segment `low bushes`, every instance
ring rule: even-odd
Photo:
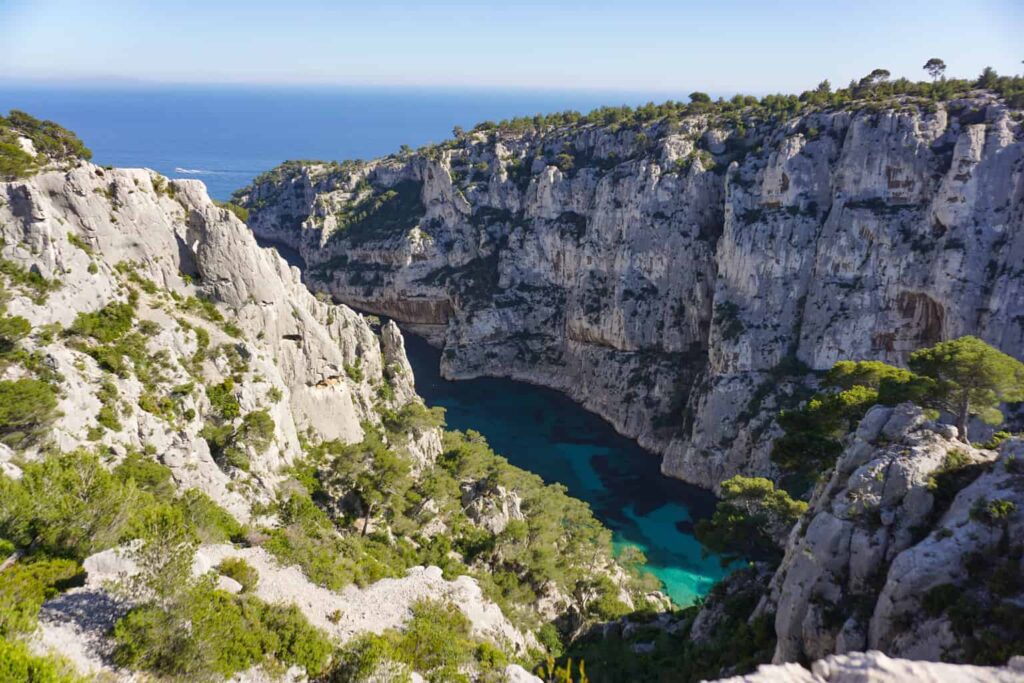
[[[38,440],[57,417],[57,394],[48,383],[35,379],[24,378],[16,380],[0,380],[0,441],[14,447],[22,447]]]
[[[85,679],[80,678],[69,663],[55,656],[42,656],[34,655],[25,644],[0,637],[0,681],[36,683],[85,683]]]

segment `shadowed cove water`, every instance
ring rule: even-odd
[[[645,568],[662,580],[671,599],[684,606],[691,603],[726,573],[715,556],[705,557],[691,530],[694,520],[711,515],[716,500],[710,493],[660,474],[658,457],[640,448],[636,443],[616,433],[609,424],[556,391],[506,379],[484,378],[454,382],[441,378],[439,370],[440,352],[413,335],[406,335],[407,352],[414,371],[417,391],[430,406],[444,406],[449,429],[474,429],[485,436],[494,450],[517,466],[536,473],[548,483],[565,484],[569,494],[590,504],[596,516],[614,532],[615,545],[635,544],[649,559]]]

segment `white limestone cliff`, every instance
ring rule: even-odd
[[[805,515],[792,531],[783,560],[755,614],[773,614],[777,640],[775,663],[806,661],[854,651],[879,650],[891,656],[932,661],[962,661],[971,651],[974,639],[998,639],[998,609],[1017,606],[1024,598],[1024,584],[1011,580],[1003,586],[1000,576],[1024,576],[1021,541],[1024,537],[1024,440],[1005,440],[996,451],[971,448],[957,439],[956,428],[929,422],[920,409],[906,403],[893,409],[877,405],[867,413],[827,481],[818,484]]]
[[[16,287],[6,304],[8,314],[26,317],[35,329],[53,324],[68,328],[80,313],[92,313],[109,303],[127,301],[129,289],[137,290],[136,318],[150,326],[146,352],[160,359],[160,382],[154,393],[162,395],[181,385],[186,388],[174,419],[145,410],[140,402],[148,390],[132,372],[121,376],[102,370],[96,361],[60,334],[49,342],[25,340],[60,377],[60,416],[53,429],[53,439],[63,450],[100,444],[121,455],[128,449],[155,448],[158,459],[171,469],[180,487],[201,489],[242,521],[248,519],[250,502],[267,495],[279,470],[300,454],[299,433],[310,427],[326,437],[354,441],[362,437],[361,421],[380,421],[374,406],[377,385],[390,381],[398,405],[416,396],[399,331],[388,324],[379,338],[363,317],[350,309],[317,300],[300,281],[299,274],[272,250],[262,249],[235,215],[213,204],[198,181],[170,181],[145,169],[105,169],[84,162],[67,172],[52,171],[0,185],[0,233],[4,260],[60,284],[42,301]],[[200,432],[212,408],[202,388],[235,376],[242,412],[265,408],[274,421],[274,436],[265,452],[252,452],[250,474],[227,470],[215,463]],[[97,418],[104,401],[100,394],[104,380],[116,388],[120,429],[99,429]],[[218,323],[200,308],[187,305],[193,295],[209,299],[224,320]],[[199,350],[199,328],[208,339],[206,356],[196,369],[193,360]],[[419,444],[436,455],[440,442]],[[355,380],[345,368],[360,368]]]
[[[773,416],[788,403],[793,384],[845,357],[902,363],[911,349],[971,333],[1017,357],[1024,357],[1024,154],[1020,114],[981,90],[968,99],[930,104],[908,98],[813,112],[780,122],[746,121],[743,132],[699,115],[676,122],[616,127],[588,124],[519,133],[486,129],[413,155],[387,157],[367,164],[287,165],[241,193],[255,234],[297,248],[307,263],[306,282],[355,306],[392,316],[444,347],[442,371],[446,377],[507,376],[559,389],[662,456],[664,472],[710,488],[736,473],[769,475]]]

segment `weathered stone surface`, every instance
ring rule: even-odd
[[[452,581],[446,581],[438,567],[413,567],[402,579],[383,579],[363,588],[349,586],[337,593],[312,584],[297,567],[283,567],[261,548],[236,548],[226,545],[201,547],[197,554],[194,572],[201,573],[211,569],[228,557],[241,557],[259,572],[260,579],[254,592],[257,596],[269,602],[285,602],[297,605],[313,624],[323,629],[341,643],[364,632],[380,633],[389,628],[400,628],[411,616],[410,607],[417,600],[425,598],[449,601],[463,611],[471,623],[474,635],[511,645],[517,652],[525,653],[528,646],[537,647],[532,635],[522,633],[506,620],[499,607],[484,597],[478,583],[469,576],[461,576]]]
[[[783,122],[748,124],[744,137],[712,127],[704,116],[632,129],[584,125],[521,133],[475,133],[432,151],[336,169],[319,164],[288,170],[249,191],[250,225],[257,234],[298,248],[308,264],[307,281],[347,302],[409,323],[443,348],[442,371],[446,377],[509,376],[563,391],[662,455],[664,472],[711,488],[736,473],[764,475],[773,471],[768,455],[774,416],[805,368],[824,370],[843,357],[902,363],[913,348],[971,333],[1020,358],[1024,352],[1024,148],[1019,113],[981,92],[971,99],[926,106],[908,100],[877,111],[867,107],[806,114]],[[405,221],[388,227],[342,226],[346,210],[368,198],[367,179],[378,194],[392,188],[413,194]],[[560,171],[559,153],[572,157],[572,167]]]
[[[170,470],[179,486],[203,491],[241,520],[247,521],[251,502],[269,497],[279,470],[300,456],[299,431],[312,428],[324,437],[355,441],[362,437],[362,421],[379,422],[376,387],[388,377],[397,406],[416,397],[400,331],[387,324],[379,337],[361,315],[346,307],[320,301],[304,287],[297,272],[272,250],[260,248],[249,230],[232,213],[214,204],[198,181],[169,181],[147,169],[105,169],[83,162],[71,170],[43,172],[29,179],[0,183],[0,235],[4,259],[61,283],[43,303],[17,290],[7,303],[7,313],[26,317],[35,328],[54,323],[67,327],[80,315],[126,299],[127,287],[139,290],[135,317],[153,327],[146,351],[166,357],[157,396],[178,385],[196,387],[177,400],[180,417],[172,421],[141,408],[148,390],[132,372],[121,376],[102,370],[95,360],[58,335],[54,341],[39,347],[49,367],[61,376],[60,416],[51,437],[64,451],[97,442],[119,456],[131,449],[151,448]],[[216,462],[200,432],[212,411],[203,389],[233,376],[242,414],[265,409],[274,422],[274,434],[265,451],[247,450],[250,471],[227,470]],[[120,429],[96,429],[102,383],[111,382],[118,395]],[[201,371],[188,371],[198,350],[198,327],[209,337],[208,348],[224,347],[246,362],[244,372],[233,366],[227,352],[202,362]],[[203,318],[207,314],[180,306],[190,295],[211,300],[225,324]],[[437,433],[420,437],[416,451],[423,460],[440,450]],[[8,455],[0,453],[4,471],[18,474]]]
[[[969,666],[891,658],[880,652],[870,651],[831,656],[813,663],[810,671],[796,664],[768,665],[762,666],[753,674],[723,679],[718,683],[1018,683],[1024,679],[1024,667],[1013,661],[1005,667],[991,667]]]
[[[932,588],[949,584],[984,590],[968,578],[971,557],[1004,557],[1006,548],[1024,539],[1024,474],[1017,465],[1016,454],[1024,450],[1022,440],[1005,441],[998,452],[975,449],[956,440],[956,433],[926,420],[920,408],[906,404],[891,408],[876,406],[867,414],[840,457],[831,478],[816,487],[808,511],[795,528],[787,546],[785,556],[755,614],[774,614],[778,640],[774,660],[778,663],[822,658],[827,655],[871,648],[896,656],[934,661],[958,654],[960,645],[945,615],[928,615],[921,603]],[[968,482],[944,508],[937,507],[935,476],[961,461],[967,465]],[[983,510],[989,501],[1003,501],[1010,506],[1005,520],[992,521]],[[1006,596],[994,599],[1017,600],[1024,596]]]

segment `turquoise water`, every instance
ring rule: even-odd
[[[702,548],[692,534],[692,522],[712,514],[715,500],[710,493],[659,474],[659,458],[614,431],[609,424],[555,391],[511,380],[490,378],[453,382],[442,379],[439,373],[440,353],[415,336],[407,335],[407,351],[415,373],[417,389],[429,405],[446,407],[448,427],[461,430],[474,429],[485,435],[493,449],[513,464],[538,474],[548,483],[563,483],[571,495],[589,503],[597,517],[613,531],[616,548],[630,543],[639,547],[648,557],[647,570],[657,575],[676,604],[689,605],[727,573],[716,556],[703,557]]]

